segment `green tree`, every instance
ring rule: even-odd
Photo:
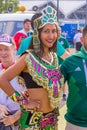
[[[19,0],[0,0],[0,13],[7,12],[14,12],[18,11],[18,8]]]

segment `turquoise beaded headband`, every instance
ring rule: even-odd
[[[52,7],[50,6],[48,6],[41,11],[42,15],[43,16],[39,16],[41,17],[35,19],[34,22],[34,28],[33,39],[33,43],[34,49],[36,53],[40,51],[40,41],[38,35],[38,29],[42,28],[43,27],[47,24],[50,23],[50,24],[54,24],[58,25],[57,18],[57,14],[56,10]]]
[[[48,6],[40,12],[42,12],[42,16],[41,23],[43,24],[39,25],[39,28],[43,27],[45,24],[49,23],[53,24],[51,23],[55,24],[53,23],[57,24],[57,13],[55,9],[50,6]]]

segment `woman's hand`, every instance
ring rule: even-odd
[[[30,98],[29,103],[26,103],[26,101],[23,101],[22,107],[28,111],[28,110],[32,110],[36,111],[40,109],[40,105],[41,105],[39,100],[35,100],[31,99]]]
[[[2,121],[4,125],[7,126],[14,124],[15,120],[14,115],[9,115],[5,117],[1,120],[0,121],[1,123]]]
[[[23,99],[21,103],[22,108],[28,110],[35,110],[35,111],[39,109],[40,107],[40,101],[35,99],[31,99],[29,93],[30,92],[26,90],[26,91],[21,92],[22,99]]]
[[[0,121],[0,122],[4,122],[2,123],[6,126],[12,125],[20,118],[21,112],[20,110],[15,113],[16,114],[6,116],[1,120]]]
[[[25,99],[30,100],[28,91],[26,90],[24,91],[22,91],[21,94],[22,98]]]
[[[0,118],[2,118],[9,114],[10,110],[4,105],[1,105],[0,103]]]

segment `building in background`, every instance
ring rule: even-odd
[[[61,27],[63,31],[63,33],[66,33],[67,34],[66,37],[70,43],[72,47],[73,45],[73,38],[77,29],[80,28],[84,28],[82,27],[86,24],[87,20],[87,0],[41,0],[43,1],[39,0],[19,0],[20,5],[25,5],[27,10],[36,11],[34,12],[39,11],[41,11],[41,9],[50,4],[51,5],[56,9],[58,13],[57,12],[58,18],[58,22],[59,22]]]

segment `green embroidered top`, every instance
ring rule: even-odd
[[[50,98],[50,101],[51,105],[53,108],[58,107],[59,90],[59,82],[61,75],[60,71],[58,67],[58,61],[56,53],[52,53],[53,59],[53,63],[51,64],[48,63],[43,61],[42,59],[35,55],[36,54],[32,51],[31,51],[27,54],[26,59],[26,61],[29,73],[32,77],[32,81],[33,79],[37,84],[37,85],[41,86],[46,89],[47,89],[49,98]]]

